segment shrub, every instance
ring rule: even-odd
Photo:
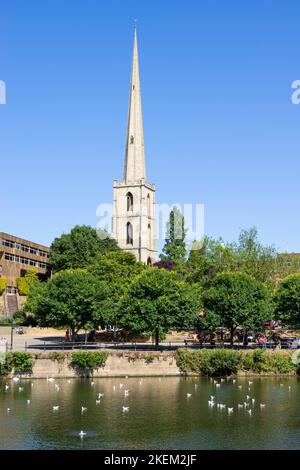
[[[6,277],[0,277],[0,295],[2,295],[5,290],[7,285],[7,281]]]
[[[66,357],[64,352],[54,351],[49,353],[49,359],[53,361],[56,361],[60,363],[64,362],[65,358]]]
[[[25,313],[24,309],[21,309],[19,310],[13,314],[13,323],[18,325],[27,326],[36,326],[37,324],[37,322],[33,315]]]
[[[156,356],[152,353],[149,353],[145,358],[145,363],[148,364],[152,363],[154,361],[155,357]]]
[[[105,351],[98,351],[94,352],[88,351],[80,351],[72,353],[72,357],[70,365],[74,368],[84,370],[93,370],[104,366],[108,356],[108,353]]]
[[[13,367],[15,373],[31,373],[32,371],[33,366],[34,362],[30,354],[26,352],[14,352],[7,355],[11,357],[12,368]]]
[[[191,372],[195,373],[199,373],[200,371],[200,353],[195,351],[190,351],[186,349],[178,349],[176,353],[176,361],[178,366],[182,372],[187,373]]]
[[[297,367],[293,363],[291,359],[291,355],[289,352],[279,351],[264,351],[260,349],[255,350],[255,351],[242,354],[241,359],[241,369],[250,370],[257,372],[262,372],[278,374],[285,373],[291,373],[295,372]]]
[[[0,359],[0,377],[4,377],[11,373],[12,369],[12,363],[11,358],[9,354],[3,354],[2,358],[1,356]]]
[[[216,375],[229,375],[237,372],[240,364],[240,354],[238,351],[221,349],[213,350],[207,350],[203,349],[200,354],[200,369],[203,374],[211,376]]]
[[[204,349],[200,351],[194,351],[179,349],[176,354],[176,358],[177,364],[181,371],[185,373],[201,373],[208,376],[219,375],[227,375],[236,373],[239,369],[244,370],[262,373],[285,374],[289,374],[294,373],[300,369],[300,367],[294,364],[291,359],[291,353],[283,351],[265,351],[258,349],[242,353],[234,350],[217,349],[213,350]]]

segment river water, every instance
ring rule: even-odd
[[[219,386],[212,379],[198,378],[162,378],[140,378],[66,379],[59,379],[50,382],[45,379],[38,380],[0,381],[0,449],[166,449],[300,449],[300,380],[296,378],[246,378],[218,380]],[[210,396],[215,397],[209,407]],[[81,430],[84,434],[83,438],[79,436]],[[105,395],[97,399],[99,393]],[[218,404],[227,405],[221,408]],[[232,413],[227,410],[233,408]]]

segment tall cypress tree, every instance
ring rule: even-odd
[[[163,253],[159,256],[163,260],[183,260],[186,256],[186,245],[185,241],[186,231],[185,227],[184,218],[179,209],[175,205],[170,213],[169,220],[167,223],[167,226],[165,244],[163,248]]]

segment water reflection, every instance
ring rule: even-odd
[[[250,379],[226,380],[218,386],[211,380],[203,378],[175,378],[112,378],[94,379],[93,386],[90,379],[58,380],[51,382],[44,380],[23,380],[18,383],[7,381],[9,388],[5,388],[5,382],[0,383],[0,449],[69,449],[73,448],[94,449],[251,449],[300,449],[300,382],[296,379],[258,378]],[[251,415],[241,405],[248,401]],[[211,396],[215,397],[213,406],[207,406]],[[226,406],[220,410],[217,403],[221,403]],[[233,407],[233,413],[228,413],[228,407]],[[125,413],[122,407],[129,407]],[[262,408],[261,403],[267,405]]]

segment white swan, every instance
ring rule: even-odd
[[[129,411],[129,407],[127,406],[128,407],[123,406],[122,408],[123,412],[128,412]]]
[[[29,398],[27,401],[28,406],[29,405],[31,404],[31,400]]]
[[[82,405],[81,410],[81,412],[83,412],[87,411],[87,407],[83,407]]]
[[[58,411],[59,410],[59,406],[57,405],[55,406],[53,406],[53,411]]]
[[[232,414],[234,409],[233,406],[232,408],[228,408],[228,414]]]
[[[189,398],[193,395],[190,393],[188,393],[186,394],[187,398]]]
[[[261,403],[260,406],[260,408],[264,408],[267,406],[263,403]]]

